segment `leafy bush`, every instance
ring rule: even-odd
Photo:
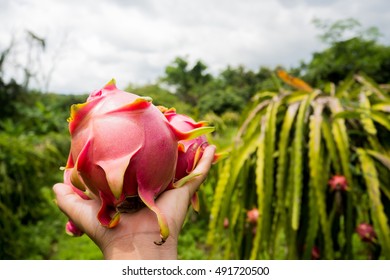
[[[49,257],[51,244],[56,241],[56,231],[60,227],[56,220],[57,206],[52,202],[51,187],[53,183],[62,179],[58,168],[63,159],[62,155],[56,147],[68,145],[63,139],[56,137],[38,137],[34,135],[11,135],[6,132],[0,132],[0,237],[0,259],[36,259]]]
[[[63,215],[53,201],[54,197],[51,188],[53,184],[62,180],[62,173],[58,168],[65,164],[70,142],[67,136],[67,128],[66,119],[68,115],[70,104],[78,102],[82,97],[43,94],[26,91],[12,81],[8,84],[0,83],[0,99],[8,102],[3,106],[13,110],[4,110],[0,116],[0,259],[49,259],[56,253],[56,244],[64,231]]]

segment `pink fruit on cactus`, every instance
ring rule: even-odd
[[[226,217],[225,217],[223,222],[223,226],[226,230],[229,226],[229,219]]]
[[[320,256],[320,251],[318,247],[317,246],[313,246],[312,250],[311,251],[311,258],[314,260],[319,260],[321,255]]]
[[[161,241],[154,242],[159,245],[163,244],[169,235],[169,230],[165,216],[155,204],[155,198],[171,185],[174,179],[178,150],[178,141],[195,138],[214,129],[210,127],[201,127],[185,131],[178,129],[171,125],[157,107],[153,105],[149,97],[142,97],[117,89],[114,79],[100,90],[92,92],[89,96],[86,103],[73,105],[71,109],[71,115],[69,119],[69,129],[71,137],[71,148],[67,164],[65,168],[64,181],[82,191],[82,198],[98,199],[101,203],[101,207],[97,215],[99,221],[104,227],[113,228],[118,224],[121,212],[131,212],[139,208],[140,204],[144,204],[156,214],[160,228]],[[78,231],[69,226],[70,233]]]
[[[331,190],[335,190],[346,191],[348,190],[348,185],[346,177],[341,175],[334,175],[328,182],[328,183],[330,186]]]
[[[179,141],[179,148],[174,183],[185,178],[194,170],[202,156],[205,149],[209,144],[205,135],[201,135],[193,139],[187,140],[183,140]],[[158,106],[161,112],[163,112],[170,124],[178,130],[187,132],[207,126],[207,123],[202,121],[198,123],[188,116],[181,114],[177,114],[175,109],[173,108],[168,109],[162,106]],[[191,200],[192,206],[197,213],[199,210],[199,201],[197,193],[195,193]],[[220,155],[216,154],[214,157],[214,163],[219,159]]]
[[[357,234],[358,234],[363,242],[371,243],[375,241],[376,237],[376,234],[372,225],[366,223],[362,223],[358,225],[356,229]]]
[[[250,222],[252,224],[257,224],[258,219],[259,215],[259,212],[257,208],[253,208],[253,209],[247,211],[247,218],[248,222]]]

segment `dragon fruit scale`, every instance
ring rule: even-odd
[[[121,212],[133,212],[139,208],[140,204],[144,204],[156,214],[160,230],[161,241],[154,242],[158,245],[163,244],[169,235],[169,229],[164,215],[155,204],[155,199],[172,184],[175,176],[178,153],[179,141],[195,138],[205,133],[212,131],[212,127],[199,127],[189,130],[182,130],[170,124],[166,118],[157,107],[153,105],[150,98],[140,96],[117,89],[114,80],[112,80],[100,90],[92,92],[85,103],[72,105],[70,118],[68,119],[71,138],[71,148],[64,174],[64,182],[83,192],[75,191],[85,199],[98,199],[101,203],[101,207],[96,217],[102,225],[109,228],[115,227],[119,222]],[[81,234],[70,220],[67,225],[67,232],[76,235]]]

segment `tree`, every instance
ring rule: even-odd
[[[381,45],[377,41],[380,34],[377,28],[373,27],[366,29],[361,28],[360,23],[356,20],[351,19],[341,20],[331,24],[316,20],[315,23],[317,27],[324,30],[323,34],[319,36],[321,40],[330,46],[323,51],[314,53],[311,61],[307,63],[302,63],[299,69],[305,80],[312,84],[320,86],[326,81],[335,83],[336,84],[349,74],[353,74],[361,71],[373,78],[379,83],[388,83],[390,80],[390,47]]]
[[[201,88],[210,81],[212,80],[212,76],[210,74],[206,73],[207,67],[202,61],[198,60],[192,68],[189,68],[188,62],[183,58],[177,57],[172,64],[166,67],[165,71],[165,75],[162,79],[162,81],[167,83],[175,88],[175,94],[183,101],[188,103],[193,106],[194,106],[198,103],[199,99],[203,94]]]
[[[321,41],[327,44],[331,45],[338,42],[347,40],[356,37],[360,38],[367,41],[377,41],[381,34],[378,28],[376,27],[363,28],[358,20],[351,18],[344,19],[335,21],[334,23],[316,18],[313,20],[313,24],[319,29],[325,30],[318,36]]]
[[[259,90],[267,90],[278,89],[274,81],[272,70],[262,67],[257,72],[247,69],[241,65],[236,67],[227,66],[221,73],[210,82],[205,85],[203,90],[205,93],[200,99],[198,105],[200,113],[205,114],[211,111],[219,115],[229,111],[241,112],[242,110],[247,104],[256,94]]]

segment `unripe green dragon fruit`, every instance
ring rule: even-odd
[[[212,127],[200,127],[189,130],[180,130],[170,123],[158,108],[151,103],[151,98],[143,97],[117,89],[114,79],[100,90],[92,92],[89,96],[86,103],[72,105],[69,121],[69,129],[71,137],[71,148],[64,175],[64,181],[81,191],[84,199],[98,199],[101,203],[101,207],[96,217],[102,225],[109,228],[113,228],[118,224],[121,212],[132,212],[138,210],[140,204],[144,204],[156,214],[160,228],[161,241],[154,242],[158,245],[163,244],[169,235],[169,230],[165,216],[155,204],[155,199],[174,182],[179,146],[179,141],[195,138],[205,133],[212,131]],[[80,235],[70,220],[67,226],[68,232]]]

